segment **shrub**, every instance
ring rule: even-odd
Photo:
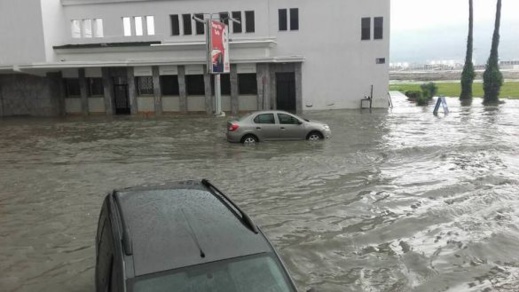
[[[420,91],[413,90],[409,90],[405,92],[405,95],[409,98],[407,99],[413,100],[417,100],[417,99],[422,97],[422,92]]]
[[[431,99],[424,96],[420,96],[420,97],[416,99],[416,105],[419,106],[423,106],[428,105],[428,104]]]
[[[430,83],[425,83],[421,85],[422,93],[423,91],[423,96],[427,98],[427,99],[431,99],[437,94],[438,90],[438,88],[436,84],[432,82],[428,82]]]

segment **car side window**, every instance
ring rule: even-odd
[[[300,121],[296,118],[290,115],[284,114],[278,114],[278,118],[280,122],[280,124],[300,124]]]
[[[254,118],[254,123],[259,124],[275,124],[275,121],[274,114],[260,114]]]

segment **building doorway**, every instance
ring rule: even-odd
[[[291,112],[296,112],[296,95],[295,72],[289,72],[287,73],[276,73],[276,109]]]
[[[131,110],[129,100],[128,89],[128,85],[126,84],[114,84],[114,96],[115,114],[118,115],[127,115],[131,114]]]

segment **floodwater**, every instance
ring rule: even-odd
[[[363,110],[310,112],[304,117],[328,122],[332,128],[333,138],[323,142],[270,142],[248,147],[226,143],[224,136],[225,120],[195,117],[139,118],[135,117],[46,119],[0,119],[0,291],[93,291],[95,247],[94,241],[97,218],[104,195],[114,188],[186,179],[209,178],[250,214],[278,248],[301,292],[313,287],[318,291],[519,291],[519,101],[511,100],[499,107],[483,108],[477,99],[471,107],[461,107],[456,99],[449,99],[451,114],[432,116],[432,105],[426,108],[416,107],[398,98],[392,110],[367,111]]]

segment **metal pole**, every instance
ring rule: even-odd
[[[220,74],[216,74],[214,75],[215,81],[215,97],[216,101],[215,108],[215,114],[216,116],[220,116],[225,115],[222,113],[221,106],[221,81]]]

